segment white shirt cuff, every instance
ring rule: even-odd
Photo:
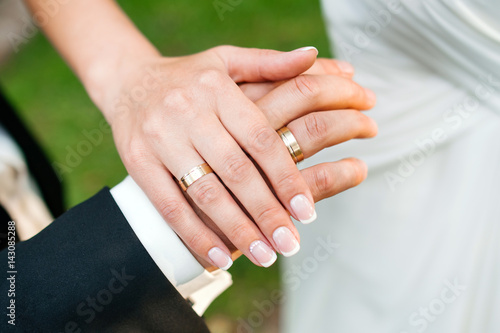
[[[193,305],[193,309],[201,316],[213,300],[229,287],[232,283],[231,274],[221,270],[211,273],[207,272],[189,251],[176,234],[163,219],[142,190],[131,177],[127,176],[121,183],[111,189],[111,194],[128,222],[140,241],[156,264],[170,282],[184,298],[189,300]]]

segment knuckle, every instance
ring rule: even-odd
[[[123,161],[126,167],[137,167],[147,160],[149,154],[147,154],[142,142],[135,140],[131,140],[128,144],[127,150],[125,154],[123,154]]]
[[[297,191],[297,184],[301,184],[301,176],[298,170],[299,169],[295,169],[296,172],[283,172],[280,176],[276,181],[276,187],[275,185],[276,191],[283,193],[288,193],[293,191]]]
[[[320,168],[314,174],[314,186],[316,187],[317,191],[318,192],[322,194],[327,193],[331,190],[334,185],[335,180],[334,179],[333,175],[324,168]]]
[[[251,149],[258,153],[261,153],[266,151],[273,147],[276,142],[276,139],[278,139],[277,133],[271,128],[263,124],[258,124],[251,129],[248,136],[248,143],[249,149]]]
[[[256,222],[262,230],[266,226],[273,225],[275,220],[276,222],[283,212],[283,208],[280,206],[273,205],[269,205],[262,208],[258,213],[256,217]]]
[[[236,47],[229,45],[218,45],[208,50],[218,53],[227,53],[233,51]]]
[[[208,237],[207,233],[203,230],[201,230],[195,231],[191,230],[192,232],[187,236],[185,236],[185,240],[189,247],[193,250],[199,254],[204,254],[204,250]]]
[[[189,92],[182,88],[173,88],[175,89],[168,90],[165,94],[163,102],[163,104],[168,110],[173,109],[178,109],[183,107],[191,102],[191,98]]]
[[[239,244],[243,243],[243,241],[247,236],[252,234],[252,232],[251,227],[250,227],[245,223],[236,223],[236,224],[232,226],[231,230],[229,232],[229,237],[232,242],[237,246],[239,246],[235,244]]]
[[[307,100],[315,98],[317,96],[320,89],[318,84],[311,76],[305,75],[299,75],[293,79],[293,81],[298,92]]]
[[[195,201],[198,205],[203,206],[212,205],[218,201],[221,193],[221,188],[216,180],[208,179],[206,177],[201,178],[188,189],[190,195]]]
[[[171,121],[173,116],[174,119],[181,119],[186,122],[192,121],[194,119],[198,116],[197,108],[189,106],[193,104],[192,95],[187,89],[181,88],[176,88],[170,90],[165,93],[163,101],[163,107],[162,109],[166,111],[163,115],[168,115]],[[162,128],[162,122],[157,122],[155,129],[157,132],[164,133],[164,128]]]
[[[181,223],[184,216],[184,204],[178,200],[173,198],[167,198],[159,202],[158,207],[160,214],[164,217],[166,221],[174,227],[178,224]]]
[[[154,119],[154,117],[150,117],[150,118],[145,119],[140,125],[142,129],[142,132],[148,135],[148,136],[155,137],[159,136],[162,131],[161,130],[161,123],[158,119]]]
[[[221,82],[222,82],[224,77],[223,73],[219,70],[210,68],[211,69],[207,69],[200,71],[197,75],[196,82],[200,85],[204,87],[210,87],[212,88],[219,87]]]
[[[304,119],[306,133],[309,139],[314,143],[321,141],[327,136],[328,130],[328,125],[324,118],[318,113],[312,113],[305,116]]]
[[[234,183],[238,183],[245,182],[253,166],[249,159],[243,156],[239,156],[239,154],[233,154],[225,159],[225,169],[223,173],[222,177],[227,179],[230,182]]]

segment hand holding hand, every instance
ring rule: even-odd
[[[216,173],[205,176],[188,188],[187,193],[204,213],[209,216],[230,241],[257,265],[267,266],[273,263],[258,258],[254,250],[264,247],[279,248],[273,239],[273,232],[282,226],[297,234],[288,212],[296,219],[308,222],[314,217],[313,197],[308,185],[290,157],[288,151],[276,132],[276,124],[287,122],[278,112],[285,111],[273,107],[274,114],[265,115],[241,90],[236,83],[286,80],[304,72],[314,64],[317,52],[314,48],[285,53],[275,51],[253,50],[230,47],[219,47],[200,54],[178,58],[154,58],[146,60],[136,68],[158,66],[165,75],[163,82],[139,104],[130,101],[129,105],[106,113],[111,124],[118,150],[130,174],[143,189],[165,219],[191,249],[206,260],[210,260],[210,250],[216,248],[229,255],[228,250],[218,235],[203,223],[188,204],[172,175],[179,179],[195,166],[207,162]],[[289,89],[305,98],[311,107],[332,109],[343,107],[365,109],[373,105],[369,92],[348,80],[339,82],[339,91],[334,95],[318,90],[336,82],[327,76],[312,80],[305,76],[300,76],[282,84],[281,89]],[[144,80],[137,79],[138,69],[131,69],[122,90],[134,93],[137,84],[144,85]],[[270,183],[269,187],[252,160],[256,162]],[[336,97],[325,102],[321,101],[327,95]],[[340,89],[345,82],[349,82],[349,89]],[[308,111],[302,108],[296,116]],[[313,99],[324,104],[313,104]]]
[[[273,127],[277,129],[286,124],[299,144],[306,159],[325,148],[356,138],[371,138],[377,134],[377,125],[373,120],[357,110],[352,109],[330,110],[348,102],[339,95],[329,93],[329,89],[341,91],[353,101],[363,97],[359,93],[359,87],[349,79],[353,75],[348,66],[346,71],[340,73],[337,61],[329,59],[319,59],[309,71],[309,75],[281,82],[245,84],[240,87],[256,104],[270,120]],[[301,173],[309,187],[316,202],[335,195],[359,184],[366,178],[366,165],[353,157],[336,162],[324,163],[302,170]],[[277,245],[276,250],[286,256],[296,253],[299,248],[299,234],[282,226],[273,232],[273,244]],[[242,255],[225,235],[208,216],[203,213],[186,195],[186,197],[202,220],[222,238],[232,253],[232,261]],[[218,252],[212,262],[217,261],[216,266],[227,267],[233,263],[228,256]],[[261,260],[274,260],[274,251],[270,248],[260,252]],[[296,80],[304,80],[309,85],[318,89],[308,90],[299,89]],[[209,269],[215,269],[212,264],[197,256],[200,262]]]

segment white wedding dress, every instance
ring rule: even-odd
[[[355,80],[378,93],[378,105],[367,113],[379,123],[379,135],[376,139],[352,141],[324,151],[307,161],[304,166],[351,156],[363,159],[369,166],[369,177],[361,186],[318,204],[318,220],[311,225],[299,226],[302,250],[297,255],[284,261],[283,275],[286,298],[281,330],[287,333],[402,333],[426,332],[447,333],[500,333],[500,0],[411,0],[407,1],[355,0],[323,0],[323,7],[335,54],[338,58],[351,61],[356,68]]]

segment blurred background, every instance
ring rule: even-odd
[[[16,53],[10,43],[0,43],[0,86],[17,108],[20,115],[44,148],[61,175],[65,189],[67,207],[71,207],[88,198],[104,186],[113,187],[125,177],[126,172],[116,151],[111,134],[100,130],[103,118],[98,109],[92,104],[80,83],[42,35],[38,33]],[[166,57],[195,53],[221,44],[274,49],[286,51],[313,44],[319,49],[321,58],[331,56],[318,1],[298,0],[291,1],[283,0],[227,0],[205,1],[188,0],[178,1],[140,0],[118,1],[138,27]],[[259,323],[263,318],[264,324],[252,325],[253,332],[277,332],[279,309],[267,312],[260,309],[259,305],[279,290],[280,284],[278,264],[268,269],[258,268],[242,257],[231,269],[234,285],[214,302],[205,315],[210,328],[215,333],[247,332],[242,322]],[[79,149],[82,141],[89,141],[85,134],[98,129],[103,135],[102,141],[95,141],[80,159],[74,157],[73,152]],[[0,15],[4,24],[16,24],[5,1],[0,0]]]

